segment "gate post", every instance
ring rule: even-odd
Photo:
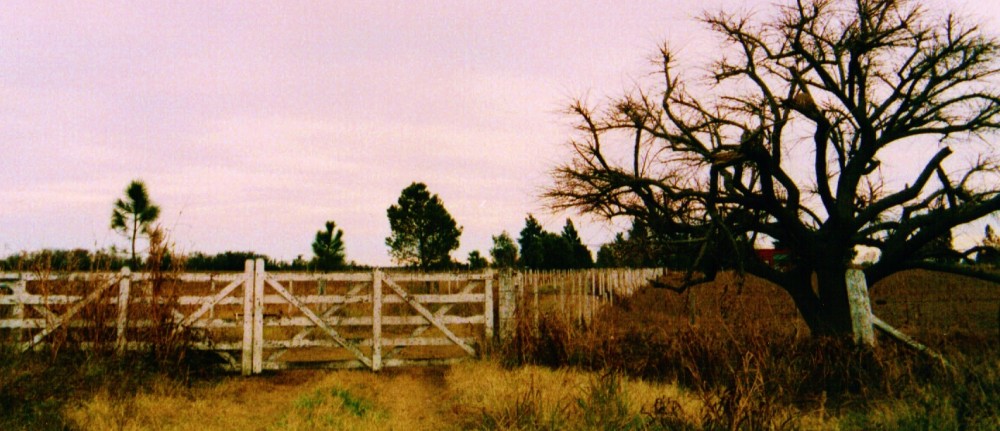
[[[252,354],[253,370],[253,374],[260,374],[262,370],[264,340],[263,339],[264,284],[265,272],[265,264],[263,258],[257,258],[255,264],[254,276],[253,323],[253,349]]]
[[[27,293],[27,282],[24,278],[24,274],[18,274],[19,280],[8,286],[12,291],[16,298],[12,312],[12,317],[22,324],[26,316],[26,307],[25,305]],[[23,327],[16,331],[17,335],[15,339],[19,344],[28,341],[30,333]]]
[[[373,270],[373,278],[371,300],[372,298],[372,330],[373,334],[372,339],[372,370],[378,372],[382,367],[382,347],[381,343],[382,321],[382,275],[379,269]]]
[[[241,364],[241,374],[246,377],[252,373],[253,332],[253,309],[254,269],[254,261],[248,258],[245,263],[243,286],[244,295],[243,310],[243,334]]]
[[[485,339],[489,342],[493,340],[494,334],[495,319],[494,314],[493,281],[494,273],[492,269],[485,271],[484,278],[484,325]]]
[[[116,330],[116,348],[118,354],[122,354],[126,349],[127,342],[126,337],[128,306],[130,294],[130,289],[131,273],[130,268],[126,266],[121,269],[121,278],[119,281],[118,310]]]
[[[517,306],[516,287],[513,281],[513,274],[511,270],[505,270],[500,275],[499,298],[499,321],[500,337],[502,341],[511,338],[515,335],[516,326],[515,317]]]
[[[849,269],[846,274],[846,285],[849,303],[854,339],[856,343],[868,346],[874,346],[875,342],[871,309],[869,296],[864,273],[857,269]]]

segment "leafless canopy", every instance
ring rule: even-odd
[[[845,270],[857,245],[879,248],[882,257],[865,271],[870,284],[904,268],[928,268],[986,276],[935,256],[926,246],[955,227],[984,217],[1000,209],[992,134],[1000,125],[1000,97],[994,87],[1000,43],[954,15],[940,16],[906,0],[801,0],[756,17],[722,13],[706,14],[701,20],[724,40],[724,53],[708,67],[708,77],[681,76],[673,51],[663,47],[659,86],[636,90],[597,110],[580,101],[570,106],[580,132],[571,144],[575,157],[554,171],[555,183],[545,195],[555,207],[576,209],[609,217],[625,216],[640,219],[663,235],[679,233],[703,245],[698,259],[709,259],[713,249],[740,256],[736,260],[746,271],[773,280],[794,294],[812,273]],[[752,254],[752,245],[761,234],[777,240],[792,252],[793,267],[777,270],[764,265]],[[916,159],[916,169],[889,169],[907,165],[900,157]]]

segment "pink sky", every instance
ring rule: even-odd
[[[767,7],[763,1],[682,1],[422,2],[65,2],[5,1],[0,8],[0,221],[0,255],[42,248],[101,248],[126,241],[108,228],[112,203],[134,177],[145,180],[177,247],[184,251],[253,250],[283,259],[311,255],[310,241],[327,219],[344,229],[348,259],[377,266],[390,263],[383,239],[390,234],[385,210],[413,180],[426,183],[464,228],[456,258],[463,261],[471,249],[487,254],[492,236],[506,230],[516,237],[530,211],[552,231],[560,230],[567,214],[551,214],[536,196],[550,182],[547,172],[567,155],[564,142],[572,135],[571,118],[559,112],[575,96],[597,101],[622,93],[653,70],[648,60],[664,40],[693,62],[708,60],[716,44],[692,19],[704,8]],[[994,1],[952,0],[941,4],[955,5],[996,28],[1000,14]],[[618,228],[572,215],[592,250],[609,239]]]

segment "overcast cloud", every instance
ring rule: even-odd
[[[555,232],[571,215],[594,250],[617,229],[573,215],[548,213],[536,196],[550,182],[547,172],[567,155],[564,143],[572,133],[570,118],[560,112],[574,96],[598,101],[621,92],[653,70],[648,60],[664,40],[695,62],[712,56],[716,42],[692,19],[704,8],[768,8],[764,1],[506,2],[432,1],[382,2],[68,2],[6,1],[0,6],[0,206],[0,254],[44,248],[100,248],[125,242],[108,228],[111,205],[132,178],[142,178],[162,210],[161,221],[184,251],[253,250],[283,259],[311,255],[310,241],[327,219],[344,229],[348,259],[382,266],[390,263],[383,239],[390,234],[385,210],[412,181],[425,182],[465,229],[455,258],[464,260],[470,250],[488,251],[492,237],[505,229],[516,237],[529,211]],[[999,13],[993,1],[944,1],[995,25]]]

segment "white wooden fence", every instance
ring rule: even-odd
[[[915,340],[887,323],[873,314],[871,308],[869,293],[865,276],[861,270],[855,269],[849,269],[846,273],[846,285],[850,309],[854,341],[859,344],[874,346],[876,342],[874,331],[876,329],[918,351],[928,355],[938,360],[947,367],[951,367],[949,361],[939,353]]]
[[[101,348],[121,351],[149,349],[165,342],[183,343],[183,348],[213,351],[225,359],[226,366],[246,374],[297,367],[331,368],[362,367],[377,370],[387,367],[428,364],[446,364],[478,355],[483,345],[513,334],[517,317],[539,320],[539,313],[558,312],[579,323],[589,322],[601,306],[633,293],[660,270],[596,270],[582,271],[450,273],[420,274],[377,270],[353,273],[294,273],[266,272],[263,260],[248,260],[243,273],[178,273],[165,277],[123,270],[119,273],[54,275],[26,274],[0,274],[0,342],[13,342],[24,351],[62,343],[82,348]]]
[[[0,341],[11,341],[24,351],[69,338],[80,348],[113,348],[120,351],[151,348],[150,343],[164,342],[164,330],[152,340],[142,330],[169,324],[167,335],[187,334],[184,347],[214,351],[227,360],[228,366],[245,374],[299,366],[322,367],[365,367],[375,370],[393,366],[447,363],[477,355],[477,347],[494,336],[493,273],[465,274],[414,274],[381,272],[321,274],[287,273],[267,273],[262,260],[248,261],[243,273],[209,274],[182,273],[158,284],[147,274],[133,274],[126,269],[116,274],[75,274],[61,278],[45,275],[21,274],[0,274]]]
[[[501,273],[499,277],[500,289],[500,333],[506,335],[516,332],[515,316],[531,319],[534,329],[538,328],[542,315],[557,315],[569,322],[588,325],[603,306],[614,305],[616,300],[629,297],[654,278],[665,273],[665,269],[658,268],[618,269],[599,269],[556,271],[537,271],[531,270]]]
[[[62,277],[34,274],[0,274],[0,342],[13,342],[24,351],[71,340],[74,347],[113,349],[119,351],[147,349],[158,343],[182,342],[184,348],[213,351],[225,358],[228,367],[249,374],[301,366],[334,368],[363,367],[378,371],[384,367],[429,364],[446,364],[477,355],[482,345],[515,334],[518,319],[529,319],[537,331],[541,315],[554,314],[577,324],[589,324],[599,309],[633,293],[664,271],[660,269],[621,269],[599,270],[415,274],[375,271],[360,273],[267,273],[261,259],[247,261],[244,272],[215,274],[183,273],[164,279],[123,269],[120,273],[76,274]],[[863,273],[851,269],[847,275],[856,342],[874,345],[873,328],[946,362],[944,358],[872,315]]]

